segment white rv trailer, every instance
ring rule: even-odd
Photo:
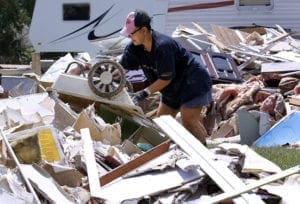
[[[192,27],[191,22],[196,22],[209,31],[211,23],[227,27],[249,26],[256,25],[273,27],[277,24],[294,32],[300,32],[300,0],[47,0],[36,0],[29,36],[36,52],[88,52],[93,58],[101,48],[90,42],[100,41],[104,39],[117,38],[125,20],[127,14],[137,8],[146,10],[153,18],[153,28],[169,35],[171,35],[178,25],[182,25]]]

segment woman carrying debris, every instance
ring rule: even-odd
[[[157,112],[157,116],[166,115],[172,115],[174,118],[180,110],[182,125],[204,144],[206,144],[206,139],[207,133],[201,121],[201,113],[203,106],[210,104],[212,97],[211,91],[212,83],[211,79],[207,71],[197,59],[177,42],[173,38],[151,29],[151,19],[145,11],[141,10],[137,10],[128,14],[124,28],[119,32],[123,35],[131,39],[131,42],[127,45],[121,58],[120,63],[125,69],[137,69],[142,68],[148,81],[150,82],[150,86],[140,91],[133,93],[132,99],[137,104],[153,93],[159,91],[161,94],[161,100]]]

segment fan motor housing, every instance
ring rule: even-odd
[[[108,98],[110,98],[116,95],[122,91],[126,84],[126,79],[125,72],[122,66],[117,62],[113,60],[109,59],[104,59],[99,62],[95,63],[90,71],[89,70],[88,77],[88,82],[89,86],[93,92],[97,95],[101,97]]]

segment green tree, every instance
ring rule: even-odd
[[[30,61],[29,52],[33,49],[27,46],[26,39],[26,35],[31,21],[32,13],[34,6],[35,0],[0,0],[0,59],[0,63],[27,63]]]

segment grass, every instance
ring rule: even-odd
[[[269,148],[253,148],[255,152],[267,159],[278,165],[282,170],[284,170],[294,166],[300,165],[300,150],[294,149],[288,149],[284,147],[271,147]]]

